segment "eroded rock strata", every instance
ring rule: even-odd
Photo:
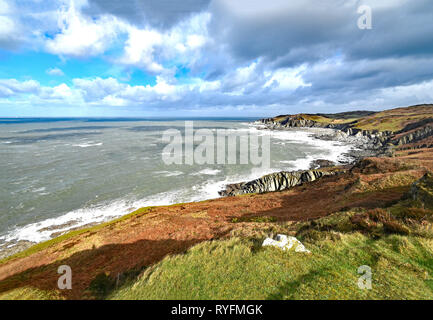
[[[301,184],[314,181],[324,176],[335,175],[336,171],[308,170],[303,171],[297,171],[291,172],[285,171],[269,174],[257,179],[248,182],[244,182],[226,185],[226,189],[219,192],[220,196],[233,196],[251,193],[260,193],[285,190],[295,186],[301,185]]]

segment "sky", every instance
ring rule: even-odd
[[[307,0],[121,0],[0,0],[0,117],[187,117],[191,116],[258,117],[295,113],[337,112],[353,110],[377,110],[433,102],[433,0],[329,0],[325,1]],[[364,18],[364,11],[358,11],[363,5],[371,9],[371,28],[359,28],[359,20]]]

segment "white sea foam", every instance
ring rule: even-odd
[[[159,175],[166,176],[164,177],[169,177],[178,176],[184,174],[182,171],[156,171],[155,173]]]
[[[222,171],[218,169],[216,169],[207,168],[200,171],[193,173],[190,174],[194,176],[205,175],[216,175]]]
[[[174,191],[172,192],[166,192],[155,195],[146,199],[138,200],[128,200],[122,199],[108,203],[103,203],[97,206],[75,210],[55,218],[46,219],[40,222],[30,224],[22,227],[18,227],[5,235],[0,237],[0,240],[8,242],[23,240],[35,242],[45,241],[51,239],[53,233],[65,232],[73,228],[79,228],[90,224],[106,222],[129,213],[136,209],[143,207],[150,206],[169,205],[178,202],[179,194],[182,191]]]
[[[104,144],[102,142],[96,143],[88,142],[90,143],[74,144],[71,146],[85,148],[89,147],[100,146]]]

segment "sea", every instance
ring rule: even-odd
[[[252,118],[172,119],[91,118],[0,118],[0,246],[12,246],[21,240],[36,242],[47,240],[68,230],[114,219],[141,207],[197,201],[219,197],[218,191],[222,190],[226,184],[255,179],[266,174],[279,171],[308,169],[314,159],[326,159],[338,162],[348,161],[345,155],[352,146],[341,142],[315,139],[313,129],[294,129],[282,131],[263,130]],[[241,132],[270,136],[270,165],[266,167],[249,164],[168,164],[162,159],[167,143],[163,138],[164,133],[174,129],[185,134],[185,120],[192,121],[195,130],[206,129],[216,133],[218,129],[226,129],[229,134],[237,135]]]

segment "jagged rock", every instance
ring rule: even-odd
[[[332,161],[323,159],[318,159],[313,161],[312,161],[310,165],[310,169],[314,170],[316,169],[330,167],[337,165]]]
[[[324,176],[334,175],[336,173],[332,171],[304,170],[306,171],[299,171],[289,172],[285,171],[269,174],[257,179],[251,181],[227,185],[225,190],[219,191],[220,196],[233,196],[251,193],[260,193],[285,190],[304,183],[314,181]]]
[[[429,125],[426,126],[422,128],[411,132],[396,139],[392,140],[392,143],[399,146],[419,141],[433,135],[433,127]],[[404,130],[400,132],[404,133]]]
[[[433,209],[433,175],[430,171],[423,176],[423,177],[412,184],[409,194],[412,200],[420,202],[423,206],[425,208],[429,209]]]

